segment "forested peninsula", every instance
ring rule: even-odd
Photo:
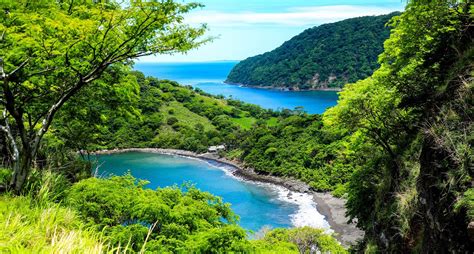
[[[382,33],[390,31],[372,75],[344,86],[337,105],[321,115],[312,115],[300,110],[273,111],[239,101],[211,95],[201,90],[172,81],[149,77],[133,70],[133,61],[142,56],[186,52],[207,42],[205,27],[191,27],[183,23],[185,14],[202,5],[168,1],[132,1],[127,7],[116,2],[60,1],[0,1],[0,111],[0,142],[1,158],[0,181],[0,252],[67,253],[309,253],[316,251],[326,253],[474,253],[473,123],[473,4],[465,1],[409,1],[404,12],[382,17],[370,17],[387,23],[390,28],[369,28]],[[254,169],[257,174],[298,179],[309,185],[312,191],[328,192],[347,200],[346,207],[351,220],[365,232],[364,238],[346,250],[326,231],[309,227],[263,231],[253,238],[240,226],[231,206],[218,197],[189,185],[149,189],[145,179],[137,179],[130,175],[96,178],[87,153],[107,149],[134,148],[172,148],[200,152],[217,145],[225,145],[218,155]]]
[[[387,15],[353,18],[308,29],[284,43],[279,47],[269,52],[248,58],[238,63],[232,70],[227,78],[226,83],[258,87],[288,90],[317,90],[330,89],[337,90],[345,85],[370,76],[379,66],[377,59],[379,54],[383,52],[384,41],[389,37],[390,29],[386,24],[394,16],[399,15],[398,11]]]

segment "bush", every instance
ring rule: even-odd
[[[336,187],[331,193],[336,197],[342,198],[343,197],[347,194],[347,184],[337,184]]]
[[[87,224],[105,233],[112,245],[128,245],[135,251],[142,250],[147,234],[152,244],[145,247],[149,251],[187,252],[191,252],[196,248],[202,250],[211,250],[205,246],[205,242],[212,244],[221,244],[214,247],[221,251],[241,248],[241,244],[248,245],[244,230],[234,225],[237,218],[233,213],[229,204],[222,203],[221,199],[208,193],[199,191],[193,187],[188,187],[185,192],[175,187],[155,190],[145,189],[146,181],[140,181],[129,175],[119,177],[115,176],[108,179],[89,178],[76,184],[67,192],[66,204],[75,209]],[[221,237],[216,232],[228,232],[227,236],[234,236],[227,240]],[[225,231],[228,226],[230,231]],[[157,242],[162,242],[160,246]]]
[[[178,123],[179,120],[175,117],[169,117],[167,121],[167,124],[171,126],[177,123]]]
[[[300,253],[348,253],[330,234],[324,233],[324,230],[307,227],[301,227],[303,228],[283,229],[278,229],[271,231],[265,235],[264,240],[270,242],[289,242],[293,243],[297,246]]]

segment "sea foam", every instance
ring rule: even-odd
[[[236,169],[235,167],[218,162],[212,162],[205,160],[210,166],[217,168],[225,172],[225,174],[238,180],[241,181],[247,182],[264,187],[277,194],[277,199],[284,202],[297,205],[298,209],[295,213],[290,215],[291,222],[294,227],[302,227],[306,226],[324,229],[328,233],[332,233],[333,231],[323,215],[318,212],[316,201],[315,203],[311,194],[292,191],[284,187],[275,184],[259,182],[245,179],[233,174]]]

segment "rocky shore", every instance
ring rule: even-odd
[[[291,178],[259,174],[251,168],[247,167],[238,161],[230,160],[213,153],[206,153],[200,154],[189,151],[173,149],[149,148],[130,148],[124,149],[103,150],[94,152],[94,154],[112,154],[130,152],[144,152],[182,156],[214,161],[230,166],[234,168],[233,174],[247,180],[259,182],[270,183],[284,187],[292,191],[312,194],[314,202],[316,203],[318,212],[324,215],[329,224],[336,234],[336,238],[346,247],[354,243],[363,237],[363,231],[356,228],[354,224],[347,224],[348,219],[345,215],[346,211],[344,199],[334,197],[330,193],[318,192],[312,191],[310,187],[305,183],[299,180]]]
[[[236,83],[225,81],[224,82],[225,84],[234,85],[245,87],[261,89],[273,90],[286,91],[291,91],[295,92],[302,91],[331,91],[338,92],[342,91],[342,88],[336,87],[325,87],[311,88],[303,89],[297,88],[299,89],[294,89],[293,87],[289,87],[269,86],[263,86],[249,85],[240,83]]]

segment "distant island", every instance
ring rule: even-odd
[[[233,68],[227,78],[226,83],[247,86],[288,90],[339,90],[347,83],[351,83],[369,76],[379,67],[377,60],[378,55],[383,52],[383,42],[389,37],[390,29],[386,25],[391,18],[401,13],[394,12],[386,15],[353,18],[308,29],[286,42],[275,50],[243,60]]]

